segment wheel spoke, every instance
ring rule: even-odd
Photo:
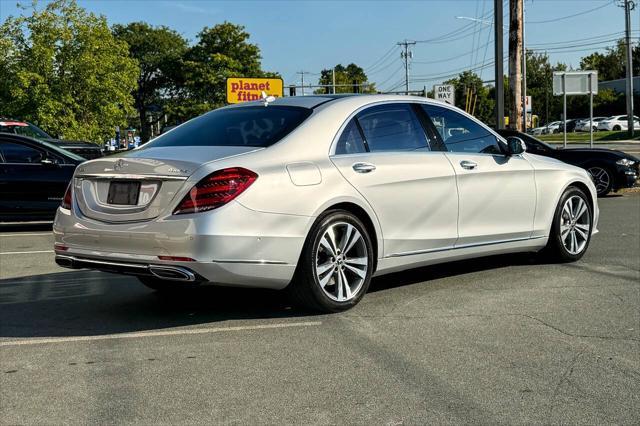
[[[563,241],[565,240],[571,228],[567,225],[561,225],[560,230],[561,228],[561,237]]]
[[[329,273],[327,273],[324,277],[320,278],[319,276],[319,281],[321,288],[325,288],[329,282],[334,273],[331,272]]]
[[[348,244],[352,234],[354,230],[353,226],[347,223],[345,227],[346,229],[343,234],[343,237],[340,244],[340,248],[344,254],[345,253],[347,252],[346,248]]]
[[[362,237],[358,230],[354,228],[353,231],[354,231],[351,240],[348,244],[344,250],[345,254],[349,252],[353,247]]]
[[[331,225],[327,230],[325,237],[327,237],[330,244],[333,249],[333,253],[337,253],[338,248],[338,244],[335,233],[335,225]]]
[[[574,231],[579,235],[586,241],[588,237],[586,232],[581,229],[580,230],[577,226],[576,228],[575,226]]]
[[[579,223],[575,225],[575,228],[583,230],[583,231],[588,233],[590,230],[590,226],[586,224],[579,224]]]
[[[344,264],[345,268],[346,268],[359,276],[359,277],[364,279],[366,275],[366,270],[364,271],[356,268],[348,264]]]
[[[342,275],[339,270],[337,274],[337,300],[339,301],[343,301],[343,280]]]
[[[320,244],[330,255],[335,257],[336,256],[336,252],[327,239],[325,234],[325,236],[321,239]]]
[[[577,239],[575,230],[572,230],[571,233],[571,252],[574,253],[577,251]]]
[[[344,286],[344,290],[345,300],[351,299],[352,295],[351,289],[349,285],[349,283],[344,272],[344,270],[339,270],[339,274],[341,277],[342,285]]]
[[[580,198],[578,204],[577,211],[576,215],[574,219],[577,220],[581,218],[587,210],[587,207],[585,202]]]
[[[360,265],[365,266],[369,263],[367,257],[361,257],[359,258],[347,258],[345,259],[345,263],[349,265]]]
[[[333,263],[335,262],[327,262],[325,263],[317,266],[316,269],[317,272],[319,276],[323,274],[327,271],[333,268],[335,264]]]

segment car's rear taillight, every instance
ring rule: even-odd
[[[181,214],[201,212],[215,209],[226,204],[235,198],[248,188],[257,178],[257,174],[249,170],[238,167],[221,169],[209,175],[196,184],[185,196],[173,212],[173,214]]]
[[[67,209],[71,209],[72,195],[72,188],[71,183],[70,183],[67,188],[62,201],[61,206],[62,208]]]

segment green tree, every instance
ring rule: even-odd
[[[620,39],[617,43],[615,47],[608,47],[604,53],[596,52],[581,59],[580,66],[582,70],[597,70],[599,75],[599,81],[606,81],[626,78],[626,43],[624,39]],[[640,45],[632,46],[633,74],[636,76],[640,74]]]
[[[205,27],[197,36],[197,43],[186,52],[184,63],[184,78],[185,98],[180,110],[176,112],[186,118],[197,115],[223,105],[226,100],[226,78],[231,77],[280,77],[276,74],[262,71],[260,50],[258,46],[248,42],[250,36],[242,26],[226,22],[211,27]]]
[[[336,93],[354,93],[354,82],[358,87],[359,93],[376,93],[375,85],[372,83],[368,83],[368,77],[362,68],[355,64],[351,63],[345,67],[341,64],[336,65],[333,69],[322,69],[318,84],[323,85],[333,85],[333,73],[335,72]],[[331,87],[317,89],[314,93],[331,93]]]
[[[130,92],[135,89],[138,70],[137,62],[129,57],[126,43],[114,39],[104,17],[88,13],[73,0],[54,0],[38,11],[36,2],[32,3],[30,16],[8,17],[0,27],[0,44],[3,54],[0,60],[0,115],[10,115],[35,122],[51,134],[70,139],[81,139],[100,142],[112,134],[115,125],[125,125],[127,116],[132,112],[133,99]]]
[[[490,96],[490,89],[484,85],[482,79],[475,73],[471,71],[465,71],[456,78],[445,81],[444,84],[453,84],[455,88],[455,98],[456,106],[464,110],[465,108],[477,118],[486,123],[491,124],[495,124],[494,109],[495,102]]]
[[[182,79],[182,67],[183,57],[188,48],[187,41],[175,31],[163,26],[155,27],[143,22],[134,22],[126,25],[114,25],[112,31],[116,39],[126,42],[129,47],[130,56],[138,61],[140,66],[136,89],[131,93],[135,100],[135,107],[138,113],[142,141],[146,142],[150,136],[151,125],[155,124],[171,109],[172,103],[179,95]]]

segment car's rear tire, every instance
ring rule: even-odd
[[[331,210],[320,216],[311,229],[303,248],[293,281],[286,289],[294,303],[313,310],[327,313],[345,311],[356,305],[368,290],[374,266],[374,251],[370,236],[364,224],[352,213],[342,210]]]
[[[615,125],[612,130],[615,131],[621,131],[621,126],[619,125]]]
[[[596,188],[597,195],[600,197],[607,195],[613,188],[614,182],[613,173],[606,167],[598,165],[595,165],[588,168],[587,170],[590,174]]]
[[[565,190],[559,202],[555,212],[548,242],[544,252],[550,260],[558,262],[573,262],[579,260],[584,254],[589,246],[593,224],[593,211],[586,194],[581,189],[571,186]]]

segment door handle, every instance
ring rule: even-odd
[[[472,161],[465,160],[460,162],[461,167],[465,169],[470,170],[474,169],[477,167],[477,163],[476,163]]]
[[[368,173],[375,170],[376,166],[372,164],[368,163],[356,163],[352,165],[353,170],[358,173]]]

